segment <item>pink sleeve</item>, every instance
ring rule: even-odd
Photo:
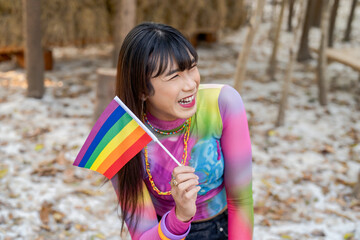
[[[135,219],[134,223],[130,223],[129,219],[126,219],[125,222],[132,239],[135,240],[146,240],[151,239],[155,240],[168,239],[183,239],[188,233],[190,229],[190,221],[188,224],[184,223],[183,225],[178,227],[179,228],[172,226],[177,223],[176,220],[179,221],[174,214],[174,216],[170,215],[171,211],[167,214],[164,215],[159,224],[156,213],[148,191],[145,184],[143,184],[143,188],[144,204],[136,207],[135,214]],[[112,184],[118,197],[118,179],[116,174],[111,180]],[[170,231],[167,226],[168,222],[172,228],[174,232]],[[189,227],[183,231],[183,227],[186,225]],[[138,222],[135,229],[135,224],[136,220]],[[168,221],[164,220],[168,218]]]
[[[221,138],[221,147],[223,152],[225,164],[224,177],[224,181],[226,190],[228,206],[228,232],[229,240],[234,239],[242,239],[247,240],[252,239],[253,225],[253,209],[252,186],[252,160],[251,143],[250,139],[247,119],[244,105],[240,96],[236,90],[229,86],[224,86],[220,93],[219,100],[219,108],[223,123],[223,130]]]
[[[179,235],[181,235],[185,233],[188,229],[189,228],[192,221],[192,218],[191,220],[187,222],[183,222],[179,220],[176,216],[175,211],[175,207],[171,209],[167,217],[166,218],[166,225],[169,231],[174,234]]]

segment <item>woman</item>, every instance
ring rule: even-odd
[[[162,143],[183,164],[179,167],[157,144],[152,142],[123,167],[111,180],[119,199],[119,203],[122,210],[122,228],[126,224],[133,239],[252,239],[253,219],[251,157],[251,146],[245,109],[240,96],[232,87],[220,85],[200,85],[200,77],[197,67],[198,56],[195,50],[180,32],[169,26],[152,23],[144,23],[135,27],[126,37],[120,51],[118,64],[116,93],[122,100],[156,135]]]

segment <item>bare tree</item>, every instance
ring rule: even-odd
[[[332,47],[333,45],[333,34],[335,26],[336,19],[338,7],[339,5],[339,0],[335,0],[333,4],[330,19],[329,29],[328,38],[328,47]]]
[[[321,17],[321,13],[323,4],[323,0],[313,0],[313,4],[315,4],[311,7],[314,9],[313,17],[311,22],[311,26],[313,27],[320,28]]]
[[[136,0],[117,0],[116,3],[116,11],[114,19],[114,42],[113,63],[113,67],[117,66],[118,56],[119,52],[123,41],[128,33],[136,24]]]
[[[327,104],[327,96],[326,75],[326,71],[327,59],[326,55],[328,32],[327,34],[329,22],[329,0],[323,0],[323,4],[321,12],[322,17],[321,18],[321,22],[320,26],[321,30],[321,37],[319,51],[319,56],[317,70],[317,81],[319,89],[319,101],[322,106],[328,105]]]
[[[297,55],[297,61],[299,61],[299,62],[308,60],[312,58],[310,52],[308,42],[308,37],[311,26],[311,24],[313,20],[315,9],[314,5],[316,1],[310,0],[308,0],[305,18],[304,21],[303,27],[300,44]]]
[[[44,63],[42,46],[41,41],[42,37],[41,30],[41,0],[22,0],[23,8],[24,33],[25,43],[25,55],[26,77],[28,86],[27,91],[27,96],[35,98],[42,98],[44,93]]]
[[[303,26],[304,18],[304,13],[306,8],[305,5],[306,5],[305,1],[299,1],[300,3],[300,9],[297,17],[298,21],[293,33],[293,37],[292,42],[294,43],[290,45],[289,54],[289,62],[286,71],[282,92],[282,96],[279,107],[278,117],[276,123],[276,127],[281,126],[284,124],[285,118],[285,111],[287,107],[287,102],[289,90],[289,86],[291,82],[294,62],[296,57],[295,54],[295,46],[298,46],[298,33],[301,26]]]
[[[352,21],[353,23],[354,14],[357,2],[357,0],[353,0],[352,3],[352,4],[349,17],[348,19],[347,26],[344,37],[343,41],[350,41],[351,27]]]
[[[277,64],[277,58],[276,60],[277,55],[277,51],[278,51],[280,35],[283,18],[284,13],[285,5],[286,0],[282,0],[280,15],[278,19],[275,36],[274,41],[273,49],[271,57],[269,61],[267,72],[268,73],[271,80],[275,80],[275,76]]]
[[[329,14],[329,0],[323,0],[322,14],[321,23],[321,37],[319,51],[318,59],[317,74],[317,79],[319,95],[319,101],[322,106],[328,105],[327,104],[327,93],[326,78],[326,74],[327,56],[326,56],[328,28]]]
[[[253,16],[251,17],[245,42],[240,53],[238,57],[236,69],[235,74],[234,88],[239,92],[241,91],[242,86],[246,73],[246,67],[251,47],[256,33],[261,20],[263,9],[265,2],[265,0],[258,0],[256,10]]]
[[[289,0],[289,9],[288,20],[287,31],[290,32],[292,31],[292,21],[294,10],[294,6],[295,0]]]
[[[275,30],[277,26],[277,1],[275,0],[271,0],[270,5],[271,3],[271,13],[272,11],[271,18],[271,25],[269,30],[269,34],[268,36],[270,41],[274,41],[275,37]],[[263,14],[262,17],[263,18]],[[263,21],[265,20],[261,20]]]

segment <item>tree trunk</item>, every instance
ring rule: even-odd
[[[306,4],[305,1],[300,1],[300,7],[299,12],[297,16],[297,25],[294,30],[292,44],[290,45],[289,54],[289,62],[286,71],[282,92],[282,96],[279,107],[278,117],[275,125],[278,127],[284,125],[285,119],[285,111],[287,107],[287,102],[289,90],[289,86],[291,82],[294,62],[296,57],[295,52],[295,46],[298,46],[298,33],[304,21],[305,15]]]
[[[312,58],[310,52],[308,42],[308,36],[314,14],[315,9],[313,0],[308,0],[306,12],[306,15],[304,21],[302,34],[300,44],[297,55],[297,61],[301,62],[304,61],[308,60]]]
[[[279,47],[279,41],[282,23],[283,22],[283,18],[285,6],[285,1],[287,0],[282,0],[280,15],[277,23],[276,32],[275,36],[273,49],[272,53],[268,66],[267,73],[268,73],[271,80],[275,80],[275,76],[277,65],[277,59],[276,59],[278,47]]]
[[[322,0],[313,0],[314,4],[313,2],[314,13],[311,24],[312,27],[316,27],[318,28],[320,27],[321,17],[322,7],[323,5]]]
[[[121,46],[126,36],[132,28],[134,28],[136,24],[136,0],[118,0],[116,3],[116,11],[114,19],[114,42],[113,63],[113,67],[117,66],[118,57]]]
[[[271,19],[271,25],[269,31],[269,36],[268,34],[269,40],[273,42],[275,38],[275,31],[277,24],[277,5],[276,0],[273,0],[270,2],[272,10],[270,11],[272,12]],[[262,16],[263,18],[263,13]]]
[[[351,27],[352,22],[354,17],[355,7],[356,9],[357,0],[353,0],[352,3],[350,14],[348,19],[347,26],[344,37],[343,41],[347,42],[350,41]]]
[[[294,6],[295,0],[289,0],[289,8],[288,21],[287,30],[288,32],[292,32],[292,19],[294,10]]]
[[[23,12],[25,47],[25,55],[26,77],[28,86],[27,89],[27,96],[35,98],[42,98],[44,93],[44,59],[41,41],[42,37],[41,30],[41,0],[23,0]]]
[[[256,33],[261,20],[263,9],[265,2],[265,0],[258,0],[257,2],[257,6],[256,10],[254,14],[250,19],[250,23],[246,37],[246,40],[238,57],[236,69],[235,74],[234,88],[239,92],[241,91],[243,82],[246,74],[246,67],[250,50]]]
[[[355,89],[355,101],[357,106],[357,110],[359,110],[360,112],[360,72],[359,75],[357,85]]]
[[[329,15],[329,0],[323,0],[322,16],[321,23],[321,37],[319,51],[318,59],[317,74],[318,92],[319,94],[319,101],[322,106],[328,105],[327,104],[327,99],[326,68],[327,62],[326,49],[328,27]]]
[[[335,27],[337,12],[339,4],[339,0],[335,0],[333,4],[331,13],[329,29],[328,36],[328,47],[333,47],[333,34]]]

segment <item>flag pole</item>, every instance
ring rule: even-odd
[[[154,141],[154,142],[158,143],[163,150],[167,153],[178,166],[182,166],[181,165],[178,160],[174,157],[158,139],[137,117],[116,95],[114,99],[132,118],[141,126],[141,128],[145,131],[149,134],[149,135]]]

